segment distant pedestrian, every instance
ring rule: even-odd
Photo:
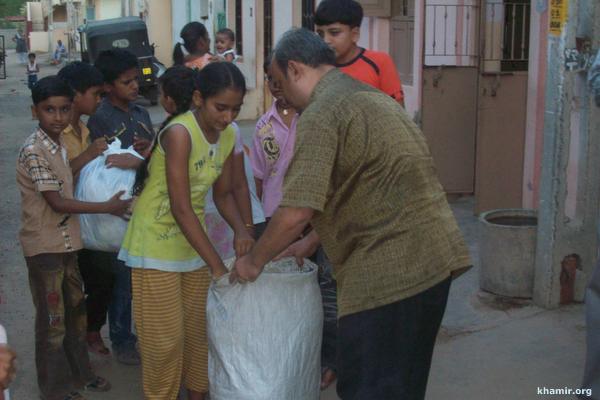
[[[57,40],[57,45],[54,51],[53,56],[51,62],[54,66],[60,64],[63,58],[66,58],[67,51],[64,45],[61,40]]]
[[[27,54],[28,50],[26,41],[23,36],[23,32],[19,29],[15,35],[12,39],[16,44],[16,52],[18,56],[19,63],[23,65],[27,63]]]
[[[26,71],[28,83],[28,88],[32,91],[33,87],[38,80],[39,66],[36,61],[36,53],[28,53],[28,62],[26,66]]]
[[[273,80],[282,88],[284,98],[301,112],[297,127],[295,151],[284,180],[282,200],[261,238],[246,256],[238,258],[230,275],[230,281],[246,282],[256,280],[264,266],[296,239],[310,222],[332,263],[338,289],[337,392],[342,399],[424,399],[435,340],[444,314],[452,277],[468,269],[471,264],[468,250],[435,172],[435,167],[424,136],[395,100],[380,91],[349,77],[334,67],[334,52],[312,32],[296,28],[285,33],[275,48],[272,65]]]
[[[365,49],[358,46],[360,35],[360,28],[363,16],[362,6],[355,0],[322,0],[315,12],[315,19],[316,31],[335,52],[335,65],[345,73],[388,94],[404,106],[404,94],[398,73],[393,61],[387,53]]]
[[[183,27],[180,33],[180,40],[176,44],[173,51],[173,61],[174,65],[184,65],[193,69],[201,69],[209,63],[210,63],[213,57],[210,53],[210,38],[207,29],[202,23],[194,21],[187,24]]]
[[[232,62],[236,60],[237,56],[235,50],[235,33],[231,29],[227,28],[223,28],[216,33],[215,46],[218,58],[228,62]]]
[[[91,368],[85,341],[86,317],[82,279],[77,264],[77,251],[82,248],[79,221],[76,214],[89,213],[103,213],[124,216],[132,201],[119,199],[123,192],[116,193],[107,202],[95,203],[77,201],[73,197],[74,180],[61,140],[62,132],[70,123],[73,92],[66,82],[55,76],[42,78],[33,88],[32,93],[34,115],[39,122],[39,127],[28,137],[19,153],[16,170],[17,182],[21,195],[21,227],[19,236],[29,275],[29,284],[35,309],[35,360],[39,387],[42,400],[84,400],[83,395],[72,390],[107,391],[111,388],[108,381],[95,375]]]

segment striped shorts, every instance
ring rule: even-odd
[[[208,348],[206,332],[206,299],[211,279],[208,267],[190,272],[168,272],[150,269],[132,268],[133,312],[138,335],[142,362],[143,388],[145,400],[176,400],[182,383],[189,390],[203,393],[208,392]]]

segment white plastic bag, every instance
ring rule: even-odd
[[[229,285],[228,274],[212,284],[207,301],[207,330],[209,345],[209,369],[210,395],[212,400],[318,400],[320,395],[320,357],[323,317],[321,295],[317,280],[317,266],[306,259],[304,266],[300,270],[293,258],[287,258],[266,265],[264,271],[254,283]]]
[[[131,193],[135,180],[136,170],[126,170],[114,167],[108,169],[105,164],[107,156],[114,154],[128,153],[140,158],[143,158],[130,147],[129,149],[121,149],[121,142],[116,138],[104,153],[83,167],[79,174],[75,192],[75,198],[82,201],[93,202],[103,202],[108,200],[119,191],[125,191],[121,199],[131,198]],[[81,234],[85,249],[115,252],[119,251],[124,236],[127,228],[127,222],[119,217],[108,214],[80,214]]]

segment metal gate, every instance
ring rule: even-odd
[[[5,46],[5,37],[2,35],[0,35],[0,79],[6,79],[6,58],[7,58]]]

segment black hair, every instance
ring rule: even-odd
[[[351,0],[322,0],[317,8],[315,12],[314,21],[315,25],[329,25],[335,23],[339,23],[350,26],[351,28],[360,27],[363,16],[363,10],[361,5],[357,1]]]
[[[216,32],[217,35],[222,34],[227,36],[229,40],[230,40],[235,43],[235,34],[232,29],[227,28],[223,28]]]
[[[335,53],[316,33],[303,28],[292,28],[283,34],[281,38],[278,42],[273,52],[273,59],[287,78],[288,61],[296,61],[314,68],[324,65],[335,65]]]
[[[227,62],[214,62],[207,65],[195,75],[196,88],[200,93],[203,99],[211,97],[228,88],[240,90],[244,96],[246,92],[246,84],[244,76],[235,64]]]
[[[173,66],[166,70],[164,74],[159,78],[159,82],[163,95],[171,98],[175,102],[176,108],[176,112],[168,116],[159,128],[159,132],[163,130],[173,118],[186,112],[190,109],[192,102],[193,94],[196,89],[195,84],[195,76],[197,72],[184,66]],[[137,168],[135,182],[132,191],[133,195],[138,195],[142,192],[148,173],[148,167],[150,156]],[[158,144],[158,136],[154,141],[150,155]]]
[[[268,70],[272,62],[273,58],[273,53],[271,52],[265,59],[263,65],[263,70],[265,74],[268,74]]]
[[[207,29],[202,23],[195,21],[185,24],[180,33],[180,37],[183,41],[183,44],[179,43],[176,44],[173,51],[173,61],[175,65],[183,65],[185,62],[185,57],[182,45],[189,55],[197,52],[197,42],[201,39],[207,42],[209,41],[209,37]]]
[[[28,52],[28,58],[31,58],[33,56],[35,59],[36,55],[34,52],[30,52],[29,54]]]
[[[51,76],[48,76],[41,79],[35,84],[31,90],[33,104],[36,105],[45,100],[51,97],[66,97],[73,101],[74,93],[67,83],[55,75]]]
[[[100,53],[94,64],[94,65],[101,73],[105,83],[111,84],[116,80],[124,73],[134,68],[138,68],[138,59],[134,54],[126,50],[114,48],[115,49],[105,50]]]
[[[64,67],[59,71],[57,76],[68,83],[73,91],[83,94],[90,88],[102,85],[104,81],[102,73],[95,67],[87,63],[76,61]]]

